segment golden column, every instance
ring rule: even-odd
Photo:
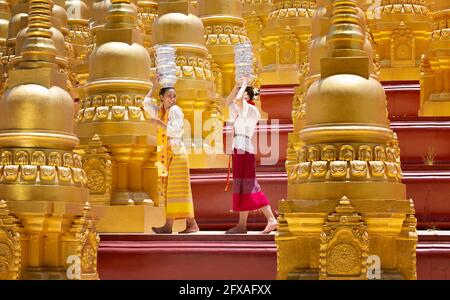
[[[223,84],[222,89],[223,95],[228,95],[235,85],[234,46],[238,43],[246,42],[248,40],[245,28],[245,21],[242,16],[242,4],[240,0],[198,0],[198,4],[199,15],[205,27],[206,45],[210,52],[214,60],[219,66],[221,70]]]
[[[259,53],[262,45],[263,29],[266,25],[268,21],[269,14],[273,9],[273,0],[241,0],[243,6],[242,10],[242,14],[246,22],[245,25],[248,37],[252,41],[255,57],[259,66],[260,62],[260,58]]]
[[[6,0],[1,0],[0,3],[0,77],[0,93],[2,93],[5,86],[6,81],[7,65],[7,60],[8,52],[7,43],[9,27],[9,24],[11,16],[8,3]]]
[[[151,226],[158,226],[160,222],[164,222],[164,204],[159,200],[157,170],[155,166],[156,154],[156,128],[150,121],[150,116],[144,109],[143,102],[145,96],[152,86],[150,79],[151,62],[149,53],[143,45],[144,35],[137,25],[137,8],[128,0],[113,0],[104,25],[96,29],[96,44],[89,60],[89,77],[84,87],[84,99],[80,99],[81,108],[77,116],[77,132],[83,146],[79,151],[88,154],[89,158],[85,160],[84,168],[87,173],[89,187],[91,191],[91,202],[103,207],[106,201],[105,213],[101,216],[98,227],[99,232],[151,232]],[[111,160],[112,176],[107,175],[108,161]],[[97,160],[93,158],[92,146],[97,149]],[[106,158],[105,154],[111,155],[110,159]],[[104,146],[108,151],[101,150]]]
[[[296,138],[303,143],[298,151],[289,150],[291,165],[287,165],[288,179],[288,201],[280,201],[280,228],[276,236],[278,252],[278,279],[366,279],[374,277],[416,279],[415,251],[417,240],[413,204],[406,199],[406,188],[401,182],[400,151],[387,117],[385,92],[378,80],[371,75],[369,54],[365,46],[364,14],[357,0],[320,0],[314,24],[315,40],[310,53],[317,53],[309,57],[311,74],[315,73],[315,68],[320,61],[320,75],[310,86],[305,97],[305,115]],[[328,35],[323,29],[328,27]],[[377,262],[381,265],[377,271]]]
[[[16,54],[16,40],[18,34],[28,26],[28,15],[29,7],[28,0],[19,0],[10,3],[11,11],[10,9],[11,17],[8,26],[8,33],[6,43],[6,50],[1,59],[4,71],[2,75],[2,79],[6,80],[8,70],[10,69],[12,65],[11,62],[14,58]]]
[[[138,18],[142,24],[145,33],[144,40],[144,47],[149,50],[151,49],[152,45],[152,30],[153,24],[158,15],[157,13],[158,7],[158,2],[154,0],[137,0],[138,14]]]
[[[202,21],[191,12],[193,8],[190,2],[186,0],[160,0],[159,5],[159,16],[154,24],[153,33],[154,45],[166,44],[176,48],[176,61],[178,69],[178,80],[175,86],[177,90],[177,104],[181,107],[190,126],[185,125],[186,145],[190,152],[190,168],[226,167],[227,157],[223,155],[222,120],[220,109],[220,100],[216,94],[214,71],[212,69],[208,50],[205,45],[204,37],[205,31]]]
[[[298,79],[299,65],[306,61],[309,40],[311,35],[311,20],[315,10],[316,4],[314,0],[306,1],[282,0],[275,0],[268,18],[267,24],[263,30],[262,47],[260,52],[262,63],[261,80],[263,85],[274,84],[299,84]]]
[[[429,36],[432,29],[432,21],[426,0],[415,0],[411,1],[397,0],[381,0],[368,7],[369,25],[380,61],[381,69],[381,80],[386,81],[419,80],[420,74],[419,67],[421,55],[426,53],[429,45]]]
[[[72,90],[73,96],[76,100],[83,98],[82,87],[86,82],[88,77],[88,62],[90,51],[89,47],[92,45],[92,39],[90,34],[89,23],[90,15],[89,8],[86,3],[80,0],[68,0],[65,2],[65,6],[67,13],[67,20],[68,34],[66,39],[72,49],[71,54],[73,54],[69,58],[71,80],[74,86]],[[76,111],[78,111],[78,104]]]
[[[53,40],[50,20],[53,4],[48,0],[30,0],[29,24],[20,54],[22,58],[16,69],[10,70],[6,91],[0,101],[0,199],[4,199],[8,202],[0,204],[0,210],[9,210],[9,215],[15,218],[16,230],[3,221],[0,229],[15,233],[14,239],[20,238],[20,249],[16,249],[15,254],[20,253],[20,279],[98,279],[96,260],[99,239],[95,231],[94,223],[88,203],[83,209],[83,205],[88,199],[88,191],[85,187],[86,178],[82,168],[80,156],[73,152],[79,141],[73,131],[73,101],[67,90],[67,79],[56,64],[57,49]]]
[[[428,53],[422,57],[421,72],[421,107],[419,111],[419,115],[424,116],[450,116],[450,20],[450,0],[441,0],[437,1],[430,1],[431,5],[433,20],[433,25],[432,38]]]

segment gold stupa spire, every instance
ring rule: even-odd
[[[30,65],[29,62],[41,62],[54,63],[56,56],[56,48],[52,39],[52,32],[50,29],[52,26],[51,21],[51,14],[52,4],[51,0],[30,0],[29,26],[27,32],[27,38],[21,51],[23,64],[20,66],[25,68],[34,67],[38,67],[35,65]]]
[[[360,25],[360,18],[358,15],[358,0],[339,0],[333,2],[331,25],[328,38],[329,52],[329,57],[365,56],[364,47],[365,38]]]
[[[123,28],[121,29],[130,28],[135,28],[136,26],[137,13],[135,8],[131,4],[130,0],[111,0],[111,5],[109,13],[106,17],[106,21],[105,28],[111,29],[118,28]]]

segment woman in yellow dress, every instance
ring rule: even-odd
[[[183,130],[184,115],[181,108],[176,105],[176,90],[172,87],[166,87],[161,89],[159,94],[162,104],[160,118],[154,118],[153,121],[158,127],[159,134],[162,136],[163,144],[163,149],[161,157],[162,163],[167,171],[167,176],[163,177],[162,182],[166,208],[166,222],[164,226],[157,228],[153,227],[152,230],[156,233],[160,234],[164,233],[167,234],[172,233],[173,223],[175,219],[186,219],[186,229],[179,233],[191,233],[198,232],[199,228],[194,217],[194,212],[193,201],[190,182],[190,176],[187,152],[182,140]]]

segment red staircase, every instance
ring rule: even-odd
[[[98,270],[101,279],[106,280],[275,280],[277,263],[274,235],[262,235],[255,233],[247,235],[226,235],[221,232],[206,232],[190,235],[102,235],[100,247],[98,253]],[[446,280],[450,279],[450,232],[425,232],[419,232],[419,243],[417,249],[417,267],[418,279],[435,279]]]
[[[273,235],[225,235],[212,230],[226,230],[237,222],[237,214],[231,211],[231,192],[224,192],[227,170],[223,169],[191,170],[191,180],[197,221],[204,233],[186,236],[180,235],[157,236],[153,235],[103,235],[99,251],[98,266],[101,279],[275,279],[276,269],[276,250]],[[416,116],[420,105],[420,85],[416,82],[391,82],[385,84],[392,129],[397,133],[401,149],[402,166],[408,197],[414,200],[420,233],[420,239],[417,249],[417,270],[419,279],[450,279],[450,233],[442,229],[450,229],[450,118],[425,118]],[[266,86],[261,89],[262,109],[269,114],[269,122],[259,125],[259,133],[269,132],[267,140],[271,141],[271,135],[277,133],[279,137],[279,161],[273,166],[257,166],[257,176],[263,190],[271,201],[273,209],[277,211],[279,200],[286,199],[287,187],[287,179],[284,167],[288,137],[288,133],[292,132],[291,115],[294,86]],[[265,219],[261,213],[254,213],[249,215],[250,229],[261,230],[264,226]],[[257,154],[258,161],[268,155]],[[230,132],[229,128],[225,128],[225,134]]]

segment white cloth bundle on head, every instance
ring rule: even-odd
[[[164,87],[173,87],[177,80],[176,52],[175,48],[169,45],[155,45],[156,61],[156,69],[158,76],[159,83]]]
[[[239,43],[235,45],[235,76],[236,82],[241,82],[242,77],[246,77],[250,79],[254,78],[254,57],[253,53],[252,44],[248,41],[243,43]]]

